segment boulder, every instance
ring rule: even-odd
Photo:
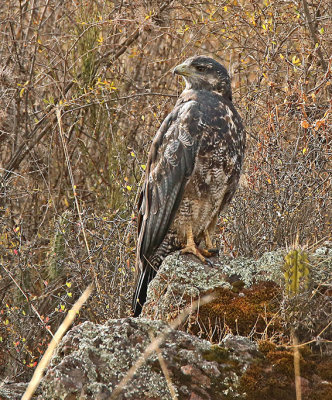
[[[300,382],[303,400],[327,400],[332,398],[331,327],[331,298],[332,246],[328,243],[312,253],[297,251],[287,252],[283,250],[267,253],[257,260],[246,258],[214,257],[209,264],[203,264],[192,256],[175,253],[166,258],[149,287],[147,300],[140,318],[113,319],[104,324],[97,324],[87,321],[71,329],[61,341],[34,398],[45,400],[159,399],[202,400],[244,399],[249,400],[292,400],[296,397],[294,381],[294,337],[299,343]],[[19,400],[27,384],[0,383],[0,400]],[[157,339],[162,338],[158,346],[146,356],[142,357],[148,346]],[[143,361],[131,376],[127,374],[138,361]],[[213,294],[213,300],[206,304],[201,299]],[[180,313],[182,317],[179,327],[173,321]],[[126,379],[125,386],[118,386]]]
[[[236,398],[239,392],[240,378],[259,353],[255,343],[244,337],[226,336],[219,346],[181,331],[173,329],[163,322],[144,319],[125,318],[127,319],[109,320],[104,326],[86,322],[73,328],[63,339],[42,382],[40,400],[110,399],[112,393],[132,365],[142,354],[151,341],[150,336],[156,337],[161,334],[166,334],[165,339],[160,346],[160,352],[168,371],[171,383],[178,398],[192,400]],[[130,381],[116,399],[172,399],[166,379],[161,369],[157,353],[153,352],[136,372]]]
[[[209,303],[194,309],[182,325],[182,329],[213,342],[219,342],[225,334],[229,333],[251,337],[255,339],[266,339],[273,336],[289,338],[291,328],[296,328],[302,341],[309,340],[329,323],[329,315],[330,303],[328,282],[331,282],[332,270],[332,247],[329,241],[326,245],[309,254],[299,251],[296,256],[302,255],[306,261],[305,267],[307,274],[300,279],[297,293],[287,293],[290,284],[285,278],[291,280],[293,266],[285,264],[285,256],[293,252],[282,250],[266,253],[257,260],[251,258],[222,256],[211,258],[209,264],[203,264],[193,255],[182,255],[178,252],[167,257],[162,264],[156,276],[149,286],[146,301],[141,314],[146,318],[157,319],[169,322],[175,319],[182,311],[196,300],[213,293],[215,299]]]
[[[292,251],[285,263],[286,250],[267,253],[257,260],[243,258],[215,257],[210,265],[201,264],[194,256],[175,253],[166,258],[156,276],[149,287],[147,300],[141,317],[110,320],[103,326],[87,322],[73,328],[63,339],[42,382],[40,400],[117,399],[166,399],[197,400],[204,399],[291,400],[295,399],[293,342],[294,334],[301,344],[299,351],[302,399],[328,400],[332,398],[331,333],[329,325],[331,307],[329,282],[332,270],[332,247],[328,244],[310,254]],[[115,391],[130,369],[142,355],[153,339],[165,335],[164,339],[157,349],[148,356],[120,392]],[[211,293],[215,296],[211,302],[192,309],[178,329],[171,328],[169,323],[193,303]]]
[[[8,382],[4,381],[0,383],[0,400],[20,400],[23,395],[28,385],[28,383],[20,383]]]

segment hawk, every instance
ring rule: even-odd
[[[208,56],[193,56],[175,68],[173,73],[183,76],[186,85],[173,110],[165,119],[156,134],[150,149],[145,174],[145,178],[138,204],[138,236],[136,269],[139,275],[133,300],[133,308],[134,316],[138,316],[146,299],[148,286],[165,257],[172,252],[181,249],[181,253],[192,253],[203,261],[213,253],[212,237],[219,214],[229,204],[238,186],[245,147],[245,132],[241,119],[232,102],[231,81],[226,68]],[[201,247],[205,241],[205,248]]]

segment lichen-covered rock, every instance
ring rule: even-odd
[[[277,251],[279,252],[267,253],[259,260],[248,259],[241,257],[236,259],[225,256],[215,257],[210,259],[213,265],[203,264],[196,257],[189,255],[182,255],[178,252],[167,257],[162,264],[156,276],[149,286],[147,301],[143,309],[142,315],[150,318],[157,319],[167,320],[173,317],[191,301],[218,289],[239,294],[243,288],[248,289],[258,282],[272,282],[280,285],[282,278],[281,266],[283,262],[283,251]]]
[[[332,271],[332,250],[330,244],[307,256],[309,274],[297,295],[285,295],[284,251],[266,253],[258,260],[241,258],[235,259],[223,256],[213,260],[213,266],[204,265],[190,255],[173,254],[166,259],[149,287],[148,300],[143,309],[143,318],[111,320],[102,326],[86,322],[72,329],[63,339],[42,382],[39,400],[100,400],[105,399],[152,400],[173,398],[160,364],[156,351],[148,357],[119,394],[114,397],[114,391],[136,361],[151,342],[150,335],[154,337],[166,332],[165,339],[159,347],[178,400],[212,400],[235,399],[258,400],[290,400],[295,398],[294,373],[294,358],[289,331],[297,335],[300,343],[308,341],[325,347],[300,346],[300,363],[302,400],[329,400],[332,396],[330,349],[326,348],[331,341],[329,326],[331,304],[328,284]],[[171,329],[163,320],[171,320],[195,300],[212,292],[216,295],[213,301],[193,310],[180,330]]]
[[[325,284],[332,277],[332,247],[327,244],[309,255],[309,285],[302,288],[296,297],[285,296],[285,260],[286,250],[265,253],[259,260],[244,257],[234,258],[224,256],[216,257],[211,259],[213,265],[203,264],[193,255],[182,255],[178,252],[167,257],[162,264],[155,278],[149,285],[147,300],[143,308],[142,315],[148,318],[170,321],[195,300],[213,292],[216,299],[192,312],[182,328],[189,332],[217,343],[228,331],[235,334],[256,336],[289,335],[289,329],[291,325],[299,329],[300,339],[311,340],[311,335],[323,328],[328,322],[329,301],[325,294],[328,289]]]
[[[133,400],[171,400],[172,398],[156,352],[152,353],[144,362],[121,392],[113,396],[115,389],[150,343],[150,333],[155,337],[162,333],[166,333],[165,339],[159,347],[177,399],[182,400],[229,400],[233,399],[260,400],[293,400],[295,397],[293,352],[291,348],[278,346],[270,341],[261,341],[257,343],[245,337],[228,335],[217,345],[183,332],[172,329],[166,324],[160,321],[126,318],[128,319],[110,320],[105,325],[97,325],[90,322],[86,322],[74,328],[64,337],[50,365],[39,389],[39,400],[84,400],[124,399]],[[300,363],[302,394],[302,400],[328,400],[332,398],[332,368],[330,356],[313,353],[308,346],[300,347]]]
[[[0,400],[17,400],[21,399],[28,385],[27,383],[10,383],[3,381],[4,382],[0,382]]]
[[[135,361],[139,358],[150,343],[149,332],[152,332],[155,337],[162,332],[167,332],[165,340],[159,347],[169,372],[171,381],[179,399],[231,399],[239,398],[238,388],[241,377],[258,354],[257,345],[246,338],[229,336],[218,346],[183,332],[177,331],[160,321],[127,318],[122,320],[110,320],[104,325],[97,325],[90,322],[86,322],[72,329],[63,339],[42,382],[40,400],[109,399],[113,391]],[[154,352],[144,363],[121,393],[116,399],[172,399],[156,353]]]

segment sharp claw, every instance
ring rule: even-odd
[[[219,255],[219,249],[217,248],[209,248],[208,251],[214,255]]]
[[[205,263],[209,265],[211,267],[215,266],[214,265],[212,261],[207,258],[205,258]]]

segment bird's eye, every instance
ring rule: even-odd
[[[206,67],[204,66],[196,66],[196,70],[200,72],[204,72],[206,69]]]

